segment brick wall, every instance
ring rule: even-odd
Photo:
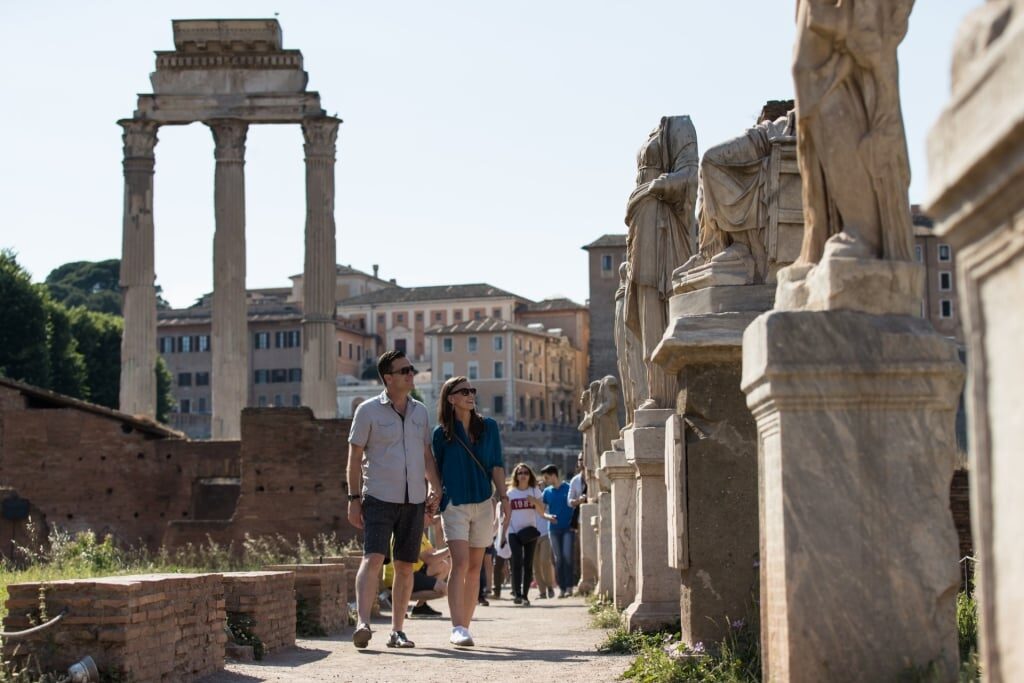
[[[4,641],[4,658],[23,665],[26,655],[33,655],[43,671],[62,671],[86,655],[93,657],[102,674],[139,683],[154,681],[191,681],[223,668],[226,642],[224,584],[219,574],[163,574],[47,582],[45,596],[47,615],[52,618],[66,605],[71,611],[61,622],[44,631],[22,639]],[[32,626],[29,615],[38,620],[40,583],[24,583],[9,585],[8,613],[3,622],[4,631],[23,630]]]
[[[230,572],[222,574],[223,580],[226,614],[244,614],[253,620],[252,633],[262,641],[265,652],[269,653],[295,644],[296,608],[294,574],[290,572],[266,571],[258,572]]]
[[[304,601],[307,619],[326,634],[338,634],[347,627],[348,617],[348,593],[347,568],[341,564],[297,564],[295,565],[275,565],[267,567],[267,571],[289,571],[293,573],[296,599]]]

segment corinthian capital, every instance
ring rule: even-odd
[[[220,161],[228,161],[243,162],[245,154],[245,144],[248,127],[246,122],[235,119],[216,119],[204,122],[211,128],[215,143],[215,160]]]
[[[131,119],[123,119],[117,122],[124,130],[122,137],[125,158],[153,158],[157,137],[158,123],[149,120]]]
[[[338,130],[341,120],[334,117],[305,118],[301,124],[305,141],[305,149],[307,156],[320,156],[327,155],[334,156]]]

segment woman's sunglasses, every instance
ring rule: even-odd
[[[528,476],[531,474],[528,472],[518,472],[517,471],[516,476]]]
[[[477,388],[464,388],[460,389],[454,390],[450,393],[464,396],[473,395],[475,396],[477,393]]]

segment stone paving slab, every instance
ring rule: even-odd
[[[303,682],[307,681],[417,683],[498,680],[553,681],[559,683],[614,681],[629,664],[630,656],[598,654],[595,646],[604,638],[604,631],[590,628],[586,604],[581,598],[536,600],[529,608],[515,606],[509,599],[491,600],[490,607],[478,607],[471,630],[477,645],[472,648],[455,648],[448,644],[451,622],[447,619],[408,619],[404,630],[417,648],[405,650],[389,649],[385,645],[390,627],[389,618],[375,620],[373,637],[367,649],[359,651],[351,644],[351,628],[342,636],[299,640],[296,648],[270,655],[261,662],[228,664],[224,671],[204,678],[201,683]],[[431,605],[448,615],[447,603],[435,600]]]

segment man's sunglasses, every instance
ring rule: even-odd
[[[463,396],[474,395],[474,397],[477,393],[477,388],[461,388],[463,389],[458,389],[451,392],[453,394],[458,394]]]
[[[416,368],[410,365],[393,371],[385,374],[392,374],[411,375],[415,376],[418,372]]]

